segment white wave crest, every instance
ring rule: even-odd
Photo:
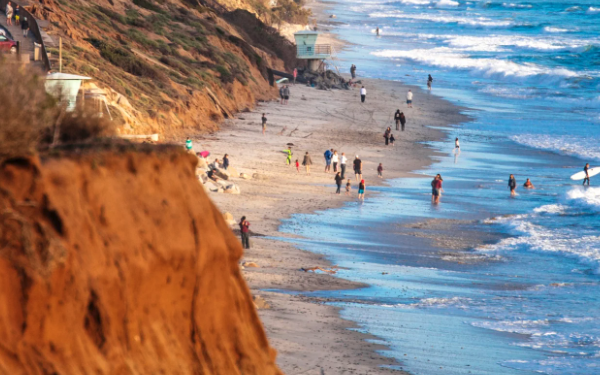
[[[376,12],[369,14],[369,17],[374,18],[390,18],[388,17],[397,18],[419,20],[442,23],[456,23],[464,25],[484,27],[508,27],[514,24],[510,21],[497,21],[484,17],[464,17],[448,15],[413,14],[408,14],[400,12]]]
[[[530,4],[525,4],[507,3],[503,3],[502,6],[506,8],[514,8],[523,9],[532,8],[534,7]]]
[[[574,188],[567,192],[567,199],[570,200],[580,202],[584,205],[589,207],[594,208],[600,209],[600,187],[588,187],[586,188],[582,187]]]
[[[439,0],[436,4],[437,7],[456,7],[460,5],[459,2],[451,0]]]
[[[544,31],[551,33],[560,33],[569,32],[570,30],[562,28],[547,26],[545,28],[544,26]]]
[[[490,58],[483,58],[477,59],[465,54],[458,53],[453,49],[446,47],[439,47],[431,49],[419,49],[406,51],[398,50],[385,50],[372,53],[373,55],[383,57],[408,59],[434,66],[464,70],[476,71],[486,76],[493,76],[501,78],[521,78],[533,76],[542,76],[564,78],[577,76],[576,73],[564,68],[548,68],[532,64],[518,64],[510,61]]]
[[[600,8],[597,8],[590,6],[587,11],[587,13],[600,13]]]
[[[556,152],[567,155],[576,156],[586,160],[600,160],[600,147],[598,138],[592,136],[588,137],[567,135],[557,136],[538,134],[523,134],[510,137],[512,140],[519,143],[531,147]]]

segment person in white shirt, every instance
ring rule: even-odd
[[[361,89],[360,88],[361,102],[364,103],[366,98],[366,94],[367,92],[365,87],[363,85]]]
[[[410,108],[412,108],[413,94],[411,90],[408,90],[407,97],[407,106]]]
[[[334,151],[332,158],[332,162],[334,171],[334,173],[337,172],[337,168],[339,161],[339,157],[337,151]]]
[[[460,146],[459,139],[460,138],[456,137],[455,142],[455,146],[454,153],[456,154],[460,153]]]
[[[345,155],[345,153],[342,153],[340,159],[340,168],[342,180],[343,178],[344,180],[346,168],[347,158]]]

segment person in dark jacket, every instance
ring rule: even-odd
[[[401,130],[403,131],[405,130],[406,118],[403,112],[400,112],[400,116]]]
[[[302,165],[305,166],[305,167],[307,174],[310,174],[310,167],[312,164],[312,160],[308,152],[306,152],[306,153],[303,160]]]
[[[24,17],[22,21],[21,22],[21,27],[23,34],[24,37],[27,37],[30,29],[29,24],[27,17]]]
[[[385,139],[385,145],[388,146],[389,144],[389,138],[391,133],[391,129],[389,126],[385,131],[383,136]]]
[[[337,172],[335,177],[335,181],[337,186],[336,194],[341,194],[341,187],[343,180],[341,176],[341,172]]]
[[[250,249],[249,236],[249,229],[250,223],[247,221],[245,216],[243,216],[240,221],[239,224],[240,228],[242,245],[244,249]]]
[[[222,161],[223,169],[227,170],[229,166],[229,163],[228,154],[225,154]]]
[[[401,111],[398,109],[394,115],[394,118],[396,126],[396,130],[400,130],[400,126],[401,122],[400,119]]]
[[[513,174],[511,174],[509,178],[508,185],[510,189],[510,192],[511,196],[515,196],[516,195],[516,191],[517,183],[515,178]]]
[[[355,175],[356,180],[358,181],[362,180],[362,162],[358,155],[356,155],[355,159],[353,163],[353,164]]]
[[[590,185],[590,177],[588,171],[590,169],[589,167],[589,163],[585,163],[587,164],[584,166],[585,177],[583,181],[583,185],[586,185],[586,181],[588,186]]]

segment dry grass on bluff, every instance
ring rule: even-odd
[[[72,113],[67,113],[64,106],[60,101],[46,93],[44,85],[45,79],[43,73],[34,69],[0,60],[0,103],[2,103],[2,112],[0,116],[0,157],[22,156],[33,153],[38,150],[49,147],[52,143],[61,144],[89,142],[99,138],[114,135],[115,130],[114,124],[104,118],[79,110]]]

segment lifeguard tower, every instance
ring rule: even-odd
[[[330,44],[317,44],[319,33],[315,31],[305,30],[295,33],[294,35],[296,43],[297,53],[297,59],[307,60],[307,66],[310,71],[319,71],[323,61],[331,58],[332,48]]]

